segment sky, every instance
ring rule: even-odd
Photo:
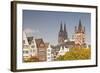
[[[66,24],[66,29],[68,34],[68,38],[71,39],[72,37],[72,35],[74,35],[75,26],[78,26],[79,24],[79,20],[81,20],[82,26],[85,26],[86,36],[86,43],[89,43],[90,45],[91,41],[91,35],[90,37],[91,33],[91,14],[89,13],[84,13],[80,12],[82,13],[76,12],[63,12],[49,11],[29,10],[23,10],[23,31],[28,32],[26,33],[30,33],[29,36],[32,35],[35,37],[39,38],[43,38],[44,42],[49,42],[51,44],[55,44],[55,46],[58,42],[58,33],[60,29],[60,25],[62,21],[62,24]]]

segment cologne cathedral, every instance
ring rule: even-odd
[[[68,34],[66,28],[66,24],[64,24],[64,30],[61,22],[60,29],[58,36],[58,44],[60,44],[64,43],[65,40],[68,40]]]
[[[58,44],[60,45],[66,42],[65,40],[67,40],[67,43],[72,43],[72,41],[75,45],[81,45],[81,46],[85,44],[85,27],[82,26],[81,20],[79,20],[79,22],[78,26],[75,26],[74,34],[72,35],[74,35],[73,40],[73,41],[70,40],[70,38],[68,38],[68,33],[66,29],[66,24],[64,24],[64,28],[62,23],[61,22],[60,29],[60,30],[58,34]]]

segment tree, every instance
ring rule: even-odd
[[[56,59],[59,60],[81,60],[90,59],[91,57],[91,49],[89,48],[71,48],[69,52],[67,52],[62,56],[60,56]]]

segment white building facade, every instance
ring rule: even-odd
[[[52,52],[51,54],[52,50],[52,47],[51,49],[50,43],[47,49],[47,61],[52,61]]]
[[[28,38],[30,37],[27,37],[25,32],[23,32],[23,57],[24,61],[26,61],[32,57],[37,55],[37,50],[36,45],[35,38],[32,37],[31,43],[29,44]]]
[[[64,47],[66,46],[63,47],[61,46],[59,51],[57,55],[57,57],[62,56],[67,52],[69,52],[69,48]]]

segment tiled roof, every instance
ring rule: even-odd
[[[29,45],[30,45],[33,39],[33,37],[27,37],[27,38]]]

